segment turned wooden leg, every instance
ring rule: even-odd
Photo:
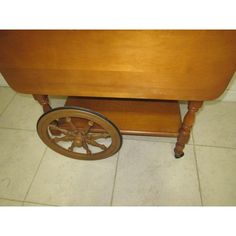
[[[42,107],[44,112],[45,113],[51,110],[52,110],[51,105],[50,107],[49,102],[48,95],[43,95],[33,94],[34,99],[39,102],[39,103]],[[54,135],[61,135],[62,132],[59,130],[55,130],[50,128],[51,133]],[[54,121],[53,124],[57,126],[58,125],[56,121]]]
[[[41,106],[42,106],[44,113],[50,111],[52,109],[50,105],[49,104],[49,100],[47,95],[43,95],[33,94],[34,99],[38,101]]]
[[[174,150],[175,154],[175,157],[178,158],[182,157],[184,154],[183,150],[185,146],[189,139],[191,130],[195,119],[195,114],[199,109],[202,106],[203,102],[201,101],[189,101],[188,104],[188,111],[184,118],[182,125],[179,132],[176,145]]]

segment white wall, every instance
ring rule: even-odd
[[[236,102],[236,71],[228,87],[222,96],[218,98],[218,100],[227,101],[232,101]],[[7,82],[6,82],[0,72],[0,86],[8,86]]]

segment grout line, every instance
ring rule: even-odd
[[[53,205],[49,204],[51,205],[48,204],[36,202],[30,201],[24,201],[23,204],[23,206],[25,206],[24,203],[37,204],[35,205],[46,206],[56,206],[58,205]]]
[[[112,193],[111,198],[110,205],[111,207],[113,203],[114,193],[116,180],[118,168],[120,155],[120,151],[119,150],[117,158],[116,165],[115,173],[113,183]]]
[[[14,128],[6,127],[2,127],[0,124],[0,129],[6,129],[13,130],[24,131],[31,132],[35,132],[36,130],[25,129],[19,128]]]
[[[195,146],[206,147],[220,148],[223,149],[236,149],[236,147],[232,147],[220,146],[204,145],[200,144],[195,144]]]
[[[15,201],[20,202],[24,202],[22,200],[12,199],[10,198],[0,197],[0,199],[4,200]]]
[[[4,115],[3,114],[7,109],[14,99],[16,97],[17,93],[14,94],[14,95],[10,100],[6,106],[0,114],[0,115]]]
[[[203,206],[203,201],[202,192],[200,180],[198,165],[197,158],[196,150],[195,146],[195,142],[193,134],[193,131],[192,133],[193,147],[194,157],[196,170],[198,182],[198,187],[200,195],[201,206]]]
[[[41,159],[36,170],[31,182],[26,193],[24,198],[23,203],[27,202],[26,199],[31,188],[36,176],[38,172],[42,162],[45,156],[46,150],[47,152],[47,147],[46,147],[43,154]]]
[[[22,207],[24,203],[29,203],[41,205],[50,206],[56,206],[58,205],[53,205],[49,204],[51,205],[44,203],[29,201],[25,201],[13,199],[8,198],[0,197],[0,200],[5,200],[9,201],[22,203]]]
[[[19,202],[23,204],[23,201],[21,200],[12,199],[8,198],[0,197],[0,200],[5,200],[15,202]],[[7,205],[6,204],[6,206],[7,206]],[[9,204],[9,206],[10,206],[10,205]]]

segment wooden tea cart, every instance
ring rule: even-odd
[[[214,99],[221,95],[226,88],[236,69],[236,31],[230,30],[88,30],[46,30],[34,31],[11,30],[9,31],[0,31],[0,71],[10,86],[18,92],[33,94],[34,98],[42,105],[44,113],[39,119],[37,125],[37,132],[44,143],[56,152],[72,158],[87,160],[96,160],[109,157],[117,152],[122,144],[122,134],[143,135],[177,137],[177,142],[174,150],[176,159],[184,155],[183,149],[188,140],[194,120],[195,114],[205,101]],[[49,104],[48,95],[64,95],[68,96],[65,106],[53,109]],[[188,101],[188,111],[181,123],[179,104],[180,100]]]

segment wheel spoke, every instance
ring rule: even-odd
[[[86,135],[94,124],[94,122],[92,121],[88,121],[88,124],[87,125],[81,133],[84,135]]]
[[[66,121],[70,126],[73,131],[76,131],[76,127],[73,123],[71,119],[71,117],[66,117]]]
[[[91,155],[92,153],[87,144],[85,140],[83,140],[82,145],[83,147],[86,151],[88,155]]]
[[[75,142],[73,141],[71,145],[68,149],[69,151],[73,152],[73,150],[75,146]]]
[[[109,138],[110,136],[110,134],[106,133],[91,133],[87,135],[88,139],[91,140],[96,140],[102,138]]]
[[[101,144],[100,144],[94,140],[87,140],[87,143],[94,146],[101,148],[102,150],[106,150],[107,148],[105,145]]]
[[[65,129],[60,128],[54,125],[49,124],[51,125],[47,126],[51,129],[59,131],[62,133],[66,135],[69,134],[69,131]]]
[[[52,139],[54,142],[65,141],[73,141],[74,139],[74,137],[70,135],[66,135],[62,137],[56,137]]]

